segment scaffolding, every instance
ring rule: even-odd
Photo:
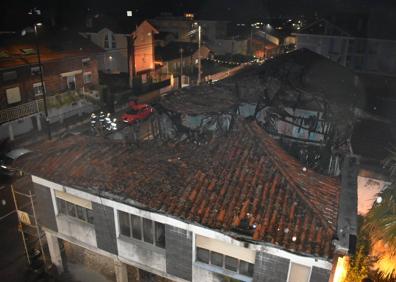
[[[18,230],[21,234],[28,263],[32,266],[33,261],[32,259],[38,254],[31,251],[37,250],[37,246],[40,248],[42,261],[47,268],[47,260],[44,252],[43,237],[45,238],[45,234],[39,225],[35,205],[35,194],[31,191],[32,186],[30,181],[30,177],[25,176],[18,180],[15,184],[11,185],[11,189],[18,220]]]

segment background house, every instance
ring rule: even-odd
[[[124,16],[116,18],[99,13],[88,16],[84,27],[80,29],[80,34],[104,50],[105,51],[97,56],[99,70],[105,73],[110,73],[114,74],[123,73],[128,73],[129,52],[131,36],[136,27],[136,20]]]
[[[95,92],[98,85],[98,70],[96,56],[103,50],[77,34],[70,32],[60,32],[56,34],[40,34],[39,42],[44,85],[41,85],[40,74],[36,51],[35,39],[31,37],[17,38],[4,41],[1,48],[0,69],[2,82],[0,86],[1,132],[1,138],[8,138],[12,139],[17,135],[25,133],[35,128],[41,130],[42,125],[40,117],[43,110],[43,87],[46,91],[49,109],[50,122],[54,122],[75,114],[81,114],[84,110],[89,111],[89,106],[81,100],[83,94],[89,95]]]

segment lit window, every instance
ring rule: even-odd
[[[20,91],[19,87],[15,87],[7,89],[6,90],[7,103],[10,104],[16,103],[21,101],[21,98]]]

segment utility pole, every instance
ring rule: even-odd
[[[180,88],[182,88],[182,84],[183,68],[183,50],[181,47],[179,51],[180,51]]]
[[[199,85],[201,81],[201,25],[198,25],[198,76],[197,85]]]
[[[44,107],[45,117],[47,128],[48,134],[48,138],[51,139],[51,133],[50,124],[48,116],[48,112],[46,94],[46,90],[44,84],[43,78],[43,74],[42,72],[43,68],[41,62],[40,52],[38,38],[37,30],[37,26],[41,26],[41,23],[38,23],[34,24],[34,30],[36,47],[37,53],[37,57],[40,70],[40,80],[43,93],[43,97]]]

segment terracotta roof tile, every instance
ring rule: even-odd
[[[81,136],[75,136],[59,141],[53,141],[38,145],[32,148],[37,153],[18,160],[17,164],[34,175],[68,186],[104,195],[130,204],[132,200],[149,209],[225,232],[231,235],[274,244],[286,249],[315,256],[330,257],[333,250],[332,239],[336,232],[339,192],[340,185],[337,179],[317,174],[310,170],[304,171],[299,163],[280,148],[277,143],[254,122],[237,121],[234,129],[225,136],[213,139],[207,145],[201,146],[190,143],[159,145],[155,143],[149,143],[136,150],[131,149],[124,145],[104,140]]]

